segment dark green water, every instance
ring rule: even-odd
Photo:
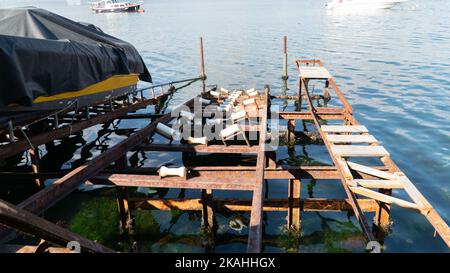
[[[355,115],[388,150],[394,160],[428,199],[446,221],[450,223],[450,152],[449,92],[450,62],[450,2],[445,0],[427,1],[412,0],[389,10],[359,13],[326,13],[323,1],[273,1],[163,0],[145,1],[146,12],[141,14],[92,14],[85,3],[69,6],[63,1],[3,1],[0,5],[5,6],[33,5],[49,9],[75,20],[94,23],[106,32],[133,43],[142,54],[156,83],[197,76],[199,71],[198,37],[203,36],[205,40],[206,68],[209,84],[217,84],[232,88],[271,85],[272,94],[281,94],[282,36],[287,34],[290,60],[301,58],[317,58],[323,60],[355,110]],[[286,213],[273,212],[265,214],[264,252],[298,251],[303,252],[364,252],[364,245],[358,224],[353,216],[346,213],[302,213],[302,232],[300,237],[284,229]],[[65,226],[74,231],[118,250],[129,250],[129,239],[120,235],[114,191],[109,188],[90,192],[77,192],[50,210],[45,216],[54,221],[63,221]],[[200,234],[201,217],[197,212],[135,211],[137,229],[135,237],[140,251],[155,252],[202,252],[210,249],[207,245],[208,239]],[[80,165],[131,133],[130,128],[139,128],[145,125],[144,121],[133,120],[95,127],[84,132],[82,136],[74,136],[57,143],[56,147],[48,151],[42,146],[43,170],[50,171],[75,167]],[[384,252],[449,252],[440,238],[433,238],[433,229],[423,216],[410,211],[392,207],[392,226],[384,241]],[[213,250],[217,252],[245,252],[248,230],[244,227],[240,232],[229,228],[229,221],[238,216],[250,219],[247,213],[237,214],[222,212],[216,215],[218,227]],[[282,146],[277,157],[285,163],[332,163],[322,145],[296,145],[295,153]],[[344,194],[339,182],[319,182],[304,180],[302,184],[302,197],[329,197],[342,198]],[[132,165],[157,166],[170,163],[179,164],[182,158],[171,154],[130,154]],[[170,106],[177,105],[198,93],[200,85],[194,84],[178,92],[170,102]],[[148,197],[200,197],[199,191],[159,190]],[[269,198],[283,198],[287,196],[287,181],[271,181],[268,191]],[[32,193],[32,189],[20,189],[20,195],[13,186],[0,196],[8,200],[17,201]],[[296,86],[295,67],[291,63],[288,95],[293,95]],[[295,105],[282,101],[274,101],[287,110],[293,110]],[[237,193],[215,192],[215,197],[235,197]],[[250,198],[250,194],[243,192],[238,196]]]

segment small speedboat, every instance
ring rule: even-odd
[[[144,10],[142,9],[141,8],[142,2],[123,1],[117,0],[100,0],[95,2],[94,2],[91,7],[92,10],[98,13],[111,12],[139,12]]]
[[[385,9],[390,8],[399,3],[407,1],[408,0],[332,0],[331,2],[326,5],[326,8],[330,10],[335,9],[349,9],[353,10],[368,9]]]

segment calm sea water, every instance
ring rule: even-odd
[[[227,87],[260,87],[270,83],[273,95],[281,93],[282,35],[288,35],[289,59],[314,58],[323,60],[355,110],[355,115],[388,150],[394,160],[429,200],[446,222],[450,224],[450,95],[450,2],[446,0],[412,0],[388,10],[354,13],[327,13],[324,7],[325,1],[309,0],[300,1],[236,0],[145,0],[145,13],[133,14],[93,14],[85,1],[0,1],[0,5],[6,7],[32,5],[48,9],[78,21],[91,22],[110,34],[131,42],[140,51],[152,74],[155,84],[199,75],[199,60],[198,37],[203,36],[205,40],[206,70],[209,84],[218,84]],[[286,213],[265,213],[264,252],[300,251],[305,252],[365,251],[362,237],[354,217],[345,213],[320,213],[304,212],[302,216],[302,233],[299,246],[283,229]],[[69,228],[119,250],[126,248],[127,240],[118,235],[114,191],[106,190],[74,194],[49,212],[46,216],[54,220],[63,220]],[[204,241],[199,239],[200,217],[195,213],[139,211],[137,215],[138,228],[137,235],[138,246],[141,251],[166,252],[205,252]],[[48,169],[73,167],[82,163],[124,137],[124,128],[137,128],[146,124],[141,121],[123,121],[104,128],[99,126],[85,132],[83,138],[72,137],[63,143],[67,148],[51,151],[43,160]],[[422,215],[392,206],[393,225],[384,240],[384,252],[449,252],[440,238],[433,238],[433,229]],[[243,252],[246,248],[247,228],[237,231],[229,228],[229,221],[238,216],[248,220],[249,214],[217,213],[218,228],[214,252]],[[340,183],[317,182],[305,180],[302,185],[302,197],[344,197]],[[312,145],[304,150],[298,148],[293,158],[302,159],[306,153],[317,161],[331,163],[324,150]],[[153,197],[198,197],[200,193],[193,191],[168,190],[149,195]],[[176,105],[198,93],[198,85],[192,85],[177,93],[170,104]],[[269,197],[282,198],[287,195],[286,181],[275,181],[270,184]],[[168,154],[158,156],[146,155],[151,164],[179,162],[180,158]],[[291,61],[288,94],[294,94],[296,85],[295,68]],[[288,151],[280,151],[280,159],[289,159]],[[215,196],[231,197],[232,193],[219,193]],[[286,109],[294,109],[290,102]],[[250,197],[245,192],[241,197]]]

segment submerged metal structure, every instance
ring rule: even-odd
[[[448,226],[420,192],[390,158],[389,154],[369,131],[353,117],[353,110],[328,71],[319,60],[296,60],[299,73],[298,105],[306,100],[307,110],[298,107],[297,111],[273,113],[270,109],[272,97],[268,85],[263,90],[241,91],[232,100],[234,112],[245,111],[245,116],[232,124],[239,124],[237,131],[202,144],[177,140],[169,136],[168,143],[153,143],[152,138],[157,131],[158,124],[170,125],[176,123],[181,116],[172,113],[160,114],[128,114],[138,109],[165,99],[175,90],[151,97],[129,98],[130,103],[123,103],[123,107],[110,109],[108,104],[97,106],[100,112],[88,118],[84,117],[71,125],[24,138],[15,134],[14,142],[0,147],[0,159],[28,150],[32,156],[35,147],[103,122],[118,118],[150,118],[148,125],[77,168],[65,172],[53,173],[40,172],[37,158],[33,161],[32,172],[22,173],[1,173],[2,180],[7,179],[34,178],[42,189],[16,206],[0,199],[1,242],[5,243],[18,231],[43,239],[43,246],[15,246],[5,245],[9,250],[62,252],[67,243],[73,241],[79,242],[82,251],[95,252],[112,252],[108,248],[58,226],[40,217],[46,210],[73,192],[84,182],[100,185],[113,185],[117,193],[117,205],[120,217],[119,222],[122,230],[131,232],[134,228],[133,212],[137,209],[181,210],[202,211],[202,229],[214,237],[215,224],[214,213],[223,209],[250,212],[249,235],[247,241],[247,251],[251,253],[262,252],[264,243],[262,216],[264,211],[287,211],[286,227],[294,231],[301,231],[301,213],[312,211],[349,211],[355,214],[367,242],[381,240],[378,233],[390,224],[390,206],[398,206],[416,211],[426,218],[450,248],[450,231]],[[280,164],[277,160],[277,150],[270,145],[274,138],[285,136],[294,143],[300,132],[296,131],[295,121],[312,121],[317,131],[315,135],[325,146],[333,163],[329,166],[293,165]],[[181,105],[195,117],[188,126],[204,128],[208,125],[206,115],[214,105],[224,112],[225,103],[233,93],[226,90],[206,90],[202,48],[201,46],[202,90],[200,95]],[[156,167],[129,167],[129,151],[152,152],[178,152],[185,158],[183,162],[188,171],[167,177],[158,172]],[[340,181],[346,195],[339,199],[315,198],[300,198],[301,182],[305,179]],[[130,198],[127,192],[127,187],[149,187],[179,189],[192,189],[201,191],[201,198],[164,199]],[[309,86],[311,81],[324,82],[323,99],[335,95],[342,106],[328,107],[315,104]],[[267,199],[264,194],[264,184],[279,179],[286,180],[288,197],[279,199]],[[252,199],[219,199],[214,197],[214,191],[250,191]],[[206,154],[227,154],[236,156],[236,162],[232,166],[221,164],[220,160],[196,161]],[[271,119],[287,120],[287,131],[276,134],[268,125]],[[378,160],[379,165],[365,165],[357,160],[362,157]],[[404,190],[410,199],[405,200],[395,196],[394,188]],[[41,179],[57,178],[53,185],[43,188]],[[366,212],[375,212],[375,218],[371,226],[366,218]],[[202,101],[209,101],[208,105],[193,107]],[[47,121],[54,124],[55,117]],[[12,134],[6,130],[5,137]],[[80,113],[71,113],[75,118]],[[246,159],[247,164],[242,164],[242,159]],[[287,72],[282,76],[287,80]]]

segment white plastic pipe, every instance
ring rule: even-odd
[[[199,102],[203,105],[207,105],[211,103],[211,100],[206,99],[202,98],[199,98]]]
[[[250,97],[258,96],[259,95],[258,91],[255,90],[256,91],[248,93],[246,94]]]
[[[211,125],[209,126],[216,125],[220,125],[220,123],[224,120],[220,119],[206,119],[206,125]]]
[[[177,131],[172,128],[169,127],[162,123],[158,123],[156,127],[156,131],[161,135],[171,139],[174,138],[176,138],[178,134]]]
[[[206,145],[208,141],[206,137],[196,138],[192,137],[188,137],[187,143],[190,144],[201,144]]]
[[[231,114],[231,117],[230,117],[233,122],[235,122],[245,119],[246,115],[246,111],[244,110]]]
[[[179,117],[182,117],[192,121],[194,119],[195,115],[196,114],[186,111],[181,111],[179,115],[181,116]]]
[[[209,92],[211,96],[218,98],[220,97],[220,93],[212,90]]]
[[[170,168],[163,166],[158,170],[158,172],[160,177],[175,176],[186,178],[187,176],[187,168],[183,166],[183,167],[174,168]]]
[[[257,90],[254,88],[250,88],[252,89],[249,89],[245,91],[247,94],[255,92]]]
[[[247,105],[255,104],[256,102],[254,98],[249,99],[245,100],[242,102],[244,106],[249,106]]]
[[[239,124],[234,124],[230,126],[222,130],[221,129],[220,135],[225,139],[230,137],[237,133],[242,132],[241,127],[240,128]]]

